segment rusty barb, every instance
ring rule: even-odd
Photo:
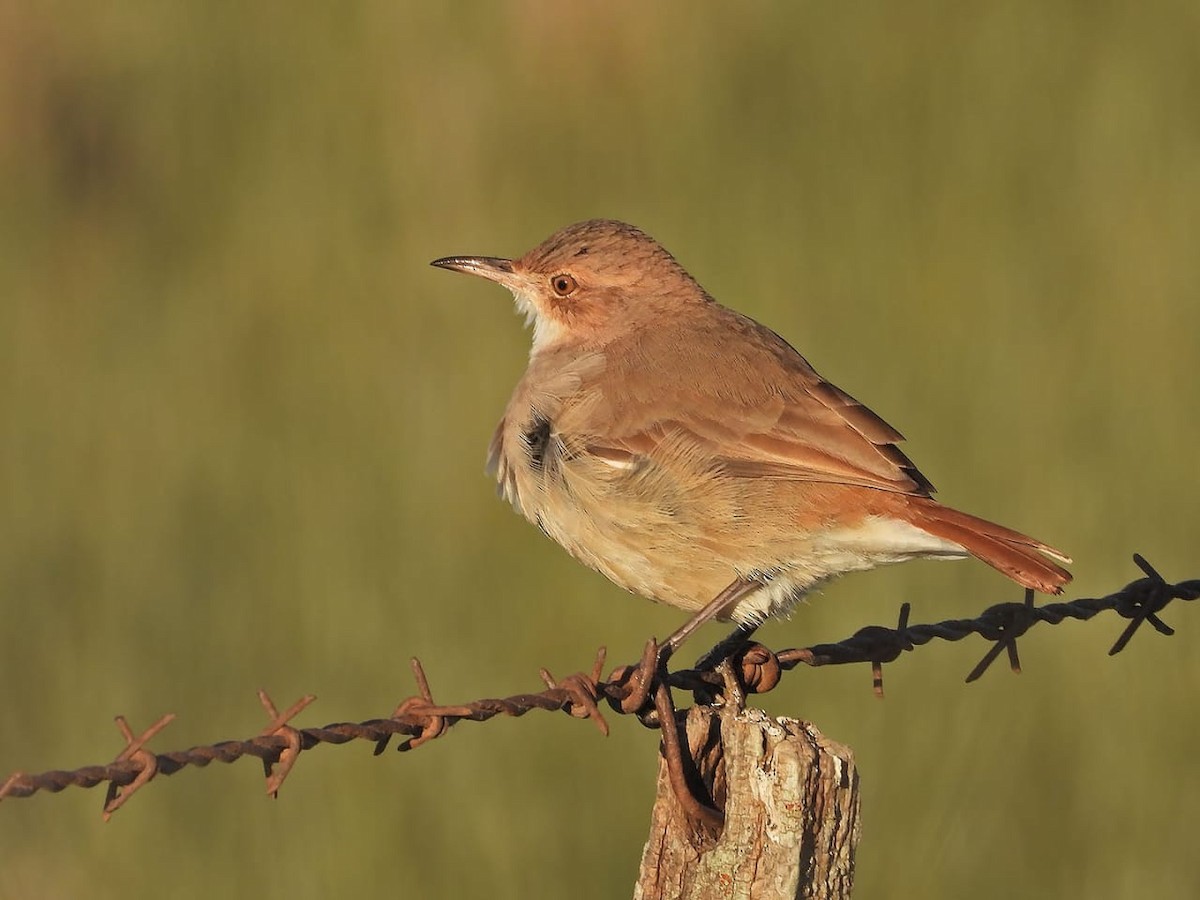
[[[411,660],[418,694],[401,701],[389,717],[300,729],[289,723],[316,698],[308,695],[281,713],[264,691],[258,695],[270,721],[256,737],[155,754],[146,746],[175,716],[165,715],[141,734],[135,734],[123,717],[116,717],[126,745],[110,764],[31,774],[15,772],[0,784],[0,800],[77,787],[108,786],[103,811],[105,821],[156,775],[170,775],[187,767],[256,756],[264,765],[267,792],[274,798],[302,752],[321,744],[342,744],[359,740],[374,743],[376,756],[384,752],[393,736],[403,736],[396,749],[407,752],[439,737],[460,721],[484,722],[500,715],[518,717],[534,710],[559,711],[593,722],[603,735],[609,733],[600,702],[619,714],[633,714],[647,727],[664,729],[664,756],[677,791],[693,817],[719,826],[721,814],[683,788],[683,751],[676,725],[680,715],[673,692],[690,691],[696,703],[739,702],[744,694],[763,693],[777,686],[784,672],[804,666],[870,663],[876,693],[882,697],[882,665],[934,639],[956,641],[977,633],[992,645],[967,677],[968,682],[978,679],[1003,652],[1015,673],[1020,671],[1016,640],[1038,623],[1056,625],[1067,619],[1087,620],[1104,611],[1115,611],[1129,622],[1110,650],[1110,656],[1123,650],[1144,622],[1164,636],[1174,633],[1158,616],[1171,601],[1200,599],[1200,579],[1169,584],[1142,556],[1133,559],[1146,576],[1107,596],[1034,606],[1032,591],[1021,601],[990,606],[976,618],[909,626],[910,604],[902,604],[897,628],[870,626],[839,642],[774,652],[757,643],[746,643],[712,668],[666,671],[653,638],[646,644],[639,663],[617,667],[604,679],[605,650],[601,647],[589,672],[574,674],[560,680],[541,669],[544,691],[446,706],[436,703],[421,663]],[[730,678],[740,680],[735,691]]]

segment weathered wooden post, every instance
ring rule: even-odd
[[[725,898],[804,898],[814,900],[842,900],[851,896],[855,849],[859,835],[859,779],[850,750],[825,738],[814,726],[795,719],[773,719],[757,708],[738,710],[731,705],[724,709],[698,705],[678,715],[700,780],[716,806],[724,809],[725,823],[720,833],[686,816],[671,786],[665,759],[661,759],[650,831],[634,894],[635,900]]]

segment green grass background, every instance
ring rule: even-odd
[[[165,750],[259,731],[258,686],[285,705],[310,690],[321,697],[303,724],[381,716],[412,689],[406,659],[420,654],[444,703],[536,689],[539,665],[560,674],[585,667],[601,642],[622,662],[681,621],[581,568],[498,501],[481,470],[486,444],[529,346],[504,291],[427,267],[447,253],[519,254],[565,223],[597,215],[630,219],[661,239],[715,296],[784,333],[823,372],[900,427],[945,501],[1031,532],[1075,554],[1075,595],[1101,595],[1135,578],[1134,549],[1174,578],[1200,576],[1195,355],[1200,347],[1200,13],[1194,3],[594,4],[11,2],[0,9],[0,774],[105,762],[120,749],[114,713],[142,727],[167,710],[180,717],[153,745]],[[927,650],[887,669],[888,700],[873,699],[866,668],[799,672],[763,702],[774,713],[804,717],[855,749],[865,789],[857,898],[1189,898],[1199,895],[1200,610],[1170,609],[1177,637],[1140,636],[1120,658],[1103,655],[1123,624],[1114,618],[1038,631],[1022,642],[1023,676],[996,670],[969,688],[961,680],[986,647],[978,639]],[[161,778],[104,826],[99,789],[0,803],[0,897],[621,897],[630,893],[649,816],[658,736],[624,720],[603,741],[588,724],[537,714],[456,730],[417,754],[372,758],[366,745],[306,753],[275,803],[253,761]],[[980,563],[919,564],[848,578],[763,635],[774,647],[837,639],[914,601],[916,622],[968,614],[1021,593]]]

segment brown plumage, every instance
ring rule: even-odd
[[[503,494],[519,511],[579,559],[633,592],[686,609],[698,610],[734,583],[743,585],[718,616],[749,624],[788,610],[806,591],[836,575],[912,558],[976,556],[1026,587],[1057,594],[1072,576],[1045,556],[1069,563],[1062,553],[1025,535],[943,506],[932,498],[933,486],[897,446],[903,437],[872,411],[820,376],[781,336],[714,301],[661,245],[631,225],[595,219],[561,230],[518,260],[451,256],[433,264],[482,276],[506,285],[535,328],[531,357],[492,441],[489,464]]]

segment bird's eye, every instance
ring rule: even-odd
[[[568,274],[563,273],[553,276],[550,281],[553,291],[560,296],[566,297],[577,289],[577,284],[574,278]]]

